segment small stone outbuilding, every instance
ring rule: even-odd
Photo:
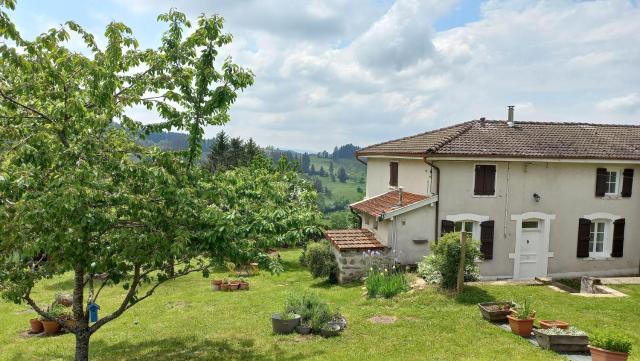
[[[384,259],[388,257],[388,249],[376,239],[375,235],[370,231],[366,229],[343,229],[339,230],[329,230],[325,232],[325,237],[331,242],[333,253],[335,254],[338,265],[338,282],[345,283],[357,281],[364,277],[372,261],[372,257],[379,259]]]

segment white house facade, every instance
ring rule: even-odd
[[[362,228],[371,232],[400,264],[414,264],[429,252],[429,245],[445,232],[465,230],[480,241],[483,258],[479,263],[482,279],[528,279],[540,276],[564,277],[638,274],[640,268],[640,126],[499,121],[488,121],[481,119],[367,147],[357,152],[356,156],[367,165],[366,199],[351,205],[351,209],[362,218]]]

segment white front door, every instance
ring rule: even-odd
[[[520,252],[520,279],[531,279],[537,276],[543,276],[547,274],[541,269],[540,261],[542,250],[542,220],[530,219],[522,221]]]

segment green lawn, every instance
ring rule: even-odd
[[[364,199],[364,194],[366,174],[366,167],[361,163],[354,159],[339,159],[335,160],[328,158],[319,158],[315,155],[310,155],[310,159],[316,170],[319,171],[321,166],[328,172],[330,163],[333,162],[336,176],[336,181],[334,182],[329,175],[322,177],[318,177],[324,186],[328,188],[331,193],[330,196],[322,195],[327,198],[328,203],[332,204],[336,201],[344,199],[351,203]],[[349,177],[345,183],[338,182],[337,173],[340,167],[344,167]],[[363,192],[358,192],[359,187]]]
[[[402,295],[392,300],[367,300],[360,285],[330,286],[310,278],[309,274],[297,265],[299,250],[282,252],[288,272],[276,277],[267,273],[251,278],[251,290],[231,293],[211,292],[208,279],[193,275],[162,286],[157,293],[100,330],[91,340],[91,360],[368,360],[564,360],[560,356],[534,347],[525,340],[504,331],[482,320],[474,303],[489,300],[520,299],[528,295],[535,303],[539,318],[560,318],[588,331],[604,328],[620,328],[632,338],[637,352],[629,359],[640,360],[640,286],[625,286],[615,287],[632,297],[613,299],[584,298],[556,292],[542,286],[495,286],[469,287],[458,300],[432,289]],[[281,309],[287,293],[313,290],[339,308],[349,321],[349,326],[341,337],[330,339],[292,335],[278,336],[271,335],[270,314]],[[28,328],[28,319],[33,316],[24,305],[15,305],[0,301],[0,360],[69,360],[72,356],[74,338],[70,335],[48,338],[23,338],[19,334]],[[68,289],[71,285],[70,276],[47,281],[36,290],[35,300],[43,303],[51,300],[56,291]],[[100,301],[102,315],[114,309],[123,291],[120,287],[106,290]],[[376,315],[397,316],[397,322],[389,325],[370,323],[367,319]]]

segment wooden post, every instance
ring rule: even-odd
[[[462,231],[461,233],[460,245],[461,245],[459,265],[458,269],[457,286],[457,293],[459,294],[463,292],[464,282],[465,267],[466,249],[466,232]]]

